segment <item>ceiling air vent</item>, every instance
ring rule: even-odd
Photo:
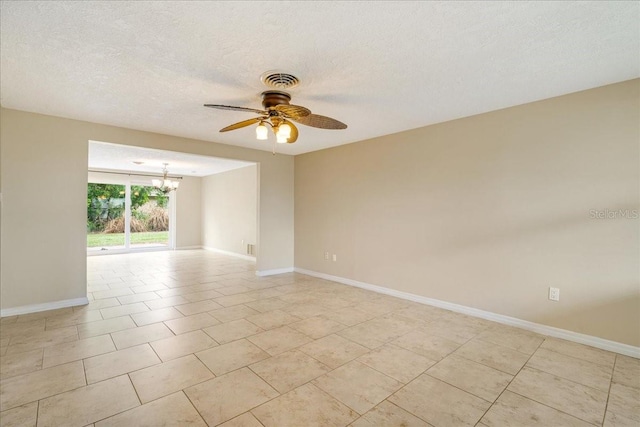
[[[299,80],[296,76],[287,73],[276,71],[268,71],[263,73],[261,77],[261,81],[267,86],[273,88],[283,90],[292,88],[298,86]]]

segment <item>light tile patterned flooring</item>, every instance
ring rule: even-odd
[[[640,426],[640,360],[351,287],[294,273],[264,278],[255,277],[253,263],[204,251],[180,251],[94,257],[88,258],[89,305],[1,319],[0,425],[5,426],[218,426],[457,426]]]

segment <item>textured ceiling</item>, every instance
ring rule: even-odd
[[[153,1],[103,2],[1,2],[0,80],[1,102],[4,107],[267,150],[271,149],[270,143],[256,140],[253,126],[221,135],[218,130],[226,125],[253,117],[245,113],[207,109],[201,104],[216,103],[260,108],[261,73],[275,68],[296,74],[303,83],[291,91],[293,103],[309,107],[314,113],[331,116],[350,125],[346,131],[328,131],[301,126],[298,143],[277,147],[280,152],[294,155],[635,78],[640,75],[640,2],[617,2],[222,2]]]
[[[89,148],[88,163],[89,169],[98,170],[113,170],[161,174],[164,163],[168,163],[167,169],[171,175],[181,175],[202,177],[248,166],[254,163],[204,156],[116,144],[94,141],[89,141]]]

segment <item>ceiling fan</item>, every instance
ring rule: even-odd
[[[213,104],[204,104],[205,107],[227,110],[242,111],[258,114],[258,117],[242,121],[223,128],[219,132],[225,132],[238,129],[258,123],[256,134],[258,140],[268,140],[269,126],[276,136],[276,142],[281,143],[294,143],[298,138],[298,130],[292,121],[308,126],[324,129],[346,129],[347,125],[330,117],[314,114],[308,109],[304,107],[290,104],[291,97],[289,93],[278,90],[269,90],[262,93],[263,110],[242,107]]]

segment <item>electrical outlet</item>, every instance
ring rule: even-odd
[[[329,252],[325,252],[324,254],[324,258],[325,260],[329,260]]]
[[[559,301],[560,291],[560,289],[558,288],[550,287],[549,290],[549,300],[555,301]]]
[[[334,262],[337,261],[337,255],[335,254],[333,254],[333,260]]]

